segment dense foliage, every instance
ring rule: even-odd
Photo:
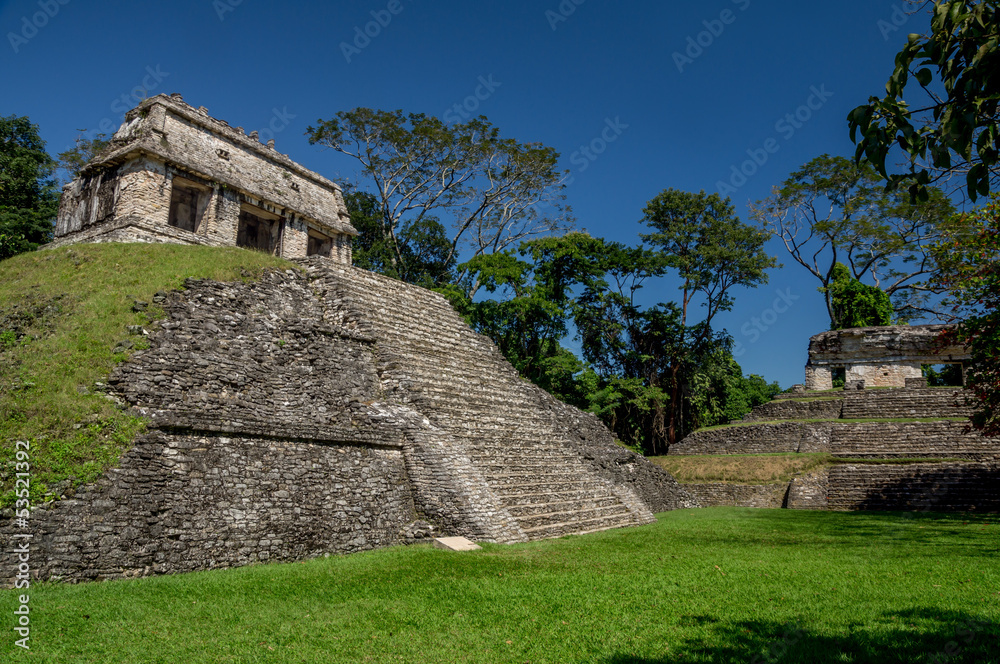
[[[939,282],[949,292],[952,311],[959,323],[954,336],[969,347],[973,362],[967,370],[967,384],[977,399],[977,407],[972,419],[975,427],[988,436],[1000,436],[1000,196],[994,196],[992,203],[971,216],[972,224],[968,223],[968,218],[957,219],[948,236],[937,248],[942,266]]]
[[[887,325],[892,324],[893,312],[892,302],[888,294],[877,287],[864,284],[852,276],[849,269],[841,263],[836,263],[829,288],[832,306],[838,325],[831,329],[843,329]]]
[[[52,176],[55,164],[45,150],[45,142],[41,139],[37,125],[32,124],[28,117],[11,116],[0,117],[0,259],[32,250],[51,240],[59,199]]]
[[[871,97],[868,103],[853,110],[848,117],[852,139],[857,142],[856,159],[869,161],[894,190],[908,184],[912,195],[926,200],[928,184],[964,175],[962,185],[973,200],[995,188],[1000,177],[1000,134],[998,108],[1000,101],[1000,8],[995,0],[935,0],[929,3],[932,15],[929,35],[911,34],[906,45],[896,56],[894,70],[887,84],[885,98]],[[909,172],[889,174],[886,161],[894,158],[897,145],[909,166]]]

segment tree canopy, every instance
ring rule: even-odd
[[[31,250],[51,240],[59,199],[52,176],[55,164],[45,150],[45,142],[41,139],[37,125],[32,124],[28,117],[12,115],[0,118],[0,259]]]
[[[846,158],[821,155],[791,174],[780,187],[774,187],[771,197],[751,204],[751,215],[763,229],[781,241],[791,257],[817,279],[825,299],[832,329],[844,327],[843,312],[834,305],[836,265],[844,264],[855,281],[869,280],[870,285],[885,292],[893,300],[894,318],[905,321],[933,312],[934,276],[937,266],[930,248],[942,235],[942,227],[954,213],[954,205],[940,189],[928,186],[926,201],[912,202],[905,193],[886,191],[873,168],[866,164],[859,165]]]
[[[836,317],[838,327],[830,329],[843,329],[889,325],[893,322],[893,308],[889,295],[877,287],[864,284],[852,276],[849,269],[841,263],[836,263],[829,288],[832,308]]]
[[[977,212],[955,220],[935,249],[941,265],[938,281],[949,295],[948,303],[959,326],[950,334],[968,346],[972,361],[967,370],[967,385],[976,398],[977,406],[972,419],[974,426],[988,436],[1000,436],[1000,294],[1000,196],[994,195],[990,204]]]
[[[852,141],[857,142],[856,159],[869,161],[893,189],[908,185],[911,195],[926,201],[928,185],[945,181],[955,176],[964,176],[961,186],[973,200],[995,189],[1000,178],[1000,133],[998,111],[1000,96],[1000,8],[995,0],[936,0],[922,4],[931,8],[930,32],[926,35],[912,34],[898,55],[883,98],[872,96],[868,103],[853,110],[848,117]],[[906,173],[889,173],[887,161],[897,145],[910,167]]]
[[[426,115],[359,108],[337,113],[333,119],[320,121],[306,130],[310,143],[322,145],[355,159],[372,188],[378,212],[371,217],[381,228],[382,257],[398,274],[410,273],[406,233],[428,233],[447,240],[447,253],[436,253],[433,263],[445,272],[465,250],[476,256],[498,252],[530,237],[566,229],[571,223],[568,210],[562,204],[563,173],[557,169],[558,154],[552,149],[536,143],[521,143],[501,136],[499,130],[484,117],[451,125]],[[479,285],[474,281],[469,284],[471,295]],[[443,273],[430,276],[440,282]]]

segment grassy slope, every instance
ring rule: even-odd
[[[664,662],[928,663],[938,661],[977,663],[1000,662],[1000,531],[995,518],[885,513],[839,513],[716,508],[665,513],[650,526],[513,546],[491,545],[471,554],[453,554],[421,545],[305,562],[77,586],[42,584],[31,588],[32,650],[15,659],[36,662],[218,663],[407,662],[654,664]],[[17,591],[0,591],[0,614],[11,616]],[[14,647],[10,635],[0,643],[0,659]]]
[[[15,440],[30,440],[32,495],[35,502],[71,483],[93,480],[119,457],[142,427],[142,422],[117,410],[95,387],[126,354],[112,352],[120,341],[142,344],[142,337],[128,336],[127,325],[145,325],[163,313],[155,307],[137,313],[132,310],[134,300],[149,302],[156,291],[180,288],[186,277],[230,280],[255,278],[267,267],[290,267],[287,262],[259,253],[233,248],[188,247],[175,245],[100,244],[34,252],[0,262],[0,506],[12,503],[13,448]]]

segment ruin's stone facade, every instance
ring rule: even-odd
[[[890,326],[859,328],[829,331],[813,336],[810,341],[808,363],[806,367],[806,387],[810,390],[828,390],[833,388],[834,373],[840,369],[847,384],[864,381],[864,387],[905,387],[907,379],[919,379],[922,375],[922,364],[963,364],[969,361],[968,350],[960,346],[941,344],[941,333],[948,327],[943,325],[921,325],[917,326]]]
[[[745,455],[822,452],[834,456],[834,463],[787,482],[784,507],[802,509],[1000,510],[1000,449],[994,441],[971,431],[967,419],[973,410],[969,392],[958,387],[929,387],[922,375],[922,364],[965,364],[970,358],[965,348],[940,343],[945,326],[929,326],[868,328],[828,332],[811,338],[807,383],[811,390],[831,390],[833,368],[841,368],[846,379],[843,391],[835,394],[813,392],[800,385],[757,408],[734,426],[696,431],[669,448],[670,455]],[[688,487],[703,503],[755,507],[767,504],[760,499],[766,490],[754,485],[723,484]]]
[[[358,234],[351,224],[340,187],[276,151],[272,140],[262,145],[255,135],[210,116],[204,107],[195,109],[175,94],[152,97],[129,112],[108,148],[91,162],[64,188],[52,247],[77,242],[161,242],[223,246],[241,246],[295,259],[317,254],[350,265],[352,237]]]
[[[167,315],[148,335],[150,348],[137,352],[109,378],[108,395],[146,418],[149,429],[123,457],[119,466],[64,500],[36,508],[31,515],[33,573],[42,578],[86,580],[204,569],[356,551],[406,542],[428,535],[461,535],[477,541],[518,542],[653,522],[653,511],[697,506],[697,501],[665,471],[619,445],[597,418],[564,404],[518,376],[489,339],[475,333],[439,294],[323,258],[302,259],[304,269],[270,273],[257,283],[187,280],[184,291],[156,296]],[[0,515],[0,540],[15,533],[10,511]],[[13,580],[15,559],[0,559],[0,575]]]

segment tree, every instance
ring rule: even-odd
[[[639,236],[662,255],[665,267],[676,270],[682,295],[679,311],[679,340],[667,347],[669,354],[669,375],[665,383],[670,399],[666,437],[671,445],[677,441],[682,418],[681,393],[686,354],[703,355],[714,340],[712,322],[717,314],[731,309],[734,302],[732,292],[735,287],[753,288],[768,282],[767,270],[776,266],[778,262],[764,251],[767,234],[740,221],[728,197],[723,200],[718,194],[692,193],[667,189],[649,202],[644,211],[644,222],[655,232]],[[690,306],[696,299],[700,300],[703,311],[699,321],[692,325],[690,318]]]
[[[521,375],[567,402],[586,408],[586,390],[576,376],[586,370],[586,366],[560,343],[567,333],[573,302],[573,288],[592,279],[596,273],[594,257],[599,256],[604,242],[585,233],[573,232],[560,237],[543,238],[521,243],[517,253],[531,262],[518,259],[511,250],[474,257],[460,268],[486,292],[505,297],[474,302],[461,294],[455,307],[464,313],[474,329],[490,337]]]
[[[74,147],[57,155],[57,168],[63,170],[67,173],[67,180],[71,180],[77,176],[86,164],[90,162],[110,145],[110,140],[106,134],[98,133],[92,138],[88,138],[85,133],[88,130],[80,130],[80,134],[76,137]]]
[[[442,287],[451,283],[456,262],[446,230],[435,217],[427,217],[402,224],[394,239],[386,234],[386,225],[381,218],[382,210],[377,198],[371,193],[347,187],[344,193],[344,199],[353,225],[359,234],[352,243],[353,265],[407,282],[430,288]],[[397,249],[402,260],[396,260]]]
[[[401,237],[406,228],[425,228],[425,222],[436,215],[443,219],[449,247],[442,264],[451,264],[464,249],[476,256],[501,251],[533,235],[550,233],[569,226],[570,218],[561,201],[564,174],[556,169],[558,154],[550,147],[502,138],[498,130],[484,117],[452,125],[425,115],[360,108],[341,113],[306,130],[310,143],[322,145],[359,161],[363,174],[370,179],[379,208],[378,220],[389,252],[386,259],[398,273],[408,273],[405,237]],[[473,295],[479,284],[472,280],[468,294]],[[543,206],[553,210],[553,217],[541,213]]]
[[[587,280],[573,307],[575,324],[580,338],[583,357],[593,368],[599,379],[596,392],[589,397],[590,406],[626,444],[652,454],[660,453],[668,439],[671,397],[664,384],[670,372],[669,359],[681,357],[690,362],[694,356],[684,354],[678,346],[683,343],[680,309],[673,303],[644,307],[637,302],[637,295],[648,280],[662,276],[666,269],[663,256],[645,247],[629,247],[619,243],[605,242],[593,258],[598,276]]]
[[[959,216],[947,230],[947,234],[936,247],[942,269],[937,279],[949,295],[948,303],[958,326],[945,335],[968,346],[972,361],[966,371],[967,385],[977,401],[972,420],[973,426],[987,436],[1000,436],[1000,355],[997,351],[1000,346],[1000,196],[994,195],[991,203],[973,215]]]
[[[857,107],[848,116],[852,141],[857,143],[856,160],[870,162],[893,190],[907,184],[912,197],[926,200],[928,185],[964,174],[964,187],[973,201],[995,188],[1000,178],[998,112],[1000,100],[1000,8],[995,0],[935,0],[927,4],[932,6],[930,33],[926,35],[911,34],[906,45],[896,56],[894,70],[887,84],[885,98],[871,97],[868,104]],[[890,174],[885,163],[897,144],[909,165],[908,172]],[[916,88],[925,100],[911,104],[904,98]]]
[[[877,287],[864,284],[852,276],[848,268],[843,264],[838,262],[834,267],[831,284],[829,288],[832,307],[839,326],[831,329],[843,329],[887,325],[892,324],[893,308],[889,295]]]
[[[678,211],[683,201],[692,203],[688,215],[677,214],[671,222],[659,219],[657,239],[705,266],[701,271],[658,248],[629,246],[577,232],[522,242],[517,252],[510,250],[475,257],[459,268],[493,298],[469,299],[465,289],[441,289],[476,330],[494,340],[502,354],[527,378],[561,399],[596,413],[627,446],[652,455],[664,451],[672,431],[677,439],[715,417],[701,402],[721,403],[722,416],[738,419],[762,398],[756,382],[743,378],[731,355],[729,335],[711,330],[711,318],[731,303],[730,289],[736,284],[751,285],[766,278],[762,271],[774,262],[762,254],[763,234],[734,220],[730,202],[704,195],[669,191],[649,209]],[[709,316],[685,327],[684,304],[669,303],[646,306],[639,302],[639,293],[648,283],[667,274],[672,262],[685,269],[687,288],[681,295],[687,306],[704,300]],[[581,346],[582,361],[561,345],[573,321]],[[701,223],[700,240],[680,238],[681,229],[698,228]],[[703,219],[693,212],[703,200]],[[679,388],[674,395],[672,380],[677,380]],[[727,369],[713,369],[720,361]]]
[[[751,214],[764,230],[780,240],[793,259],[808,270],[820,283],[820,291],[824,293],[832,330],[844,326],[834,305],[832,284],[837,263],[847,265],[854,280],[867,279],[894,300],[895,318],[905,321],[934,310],[931,298],[935,291],[931,278],[937,269],[930,247],[941,236],[943,223],[954,213],[954,205],[938,188],[928,187],[926,202],[912,202],[905,194],[885,191],[871,165],[858,165],[846,158],[823,155],[806,164],[773,190],[772,196],[751,205]]]
[[[59,199],[52,176],[54,163],[45,150],[45,142],[41,139],[37,125],[32,124],[28,118],[12,116],[0,117],[0,259],[31,250],[51,240]]]
[[[756,375],[744,376],[741,367],[733,357],[728,347],[721,347],[708,356],[692,377],[687,397],[691,405],[692,420],[689,426],[693,429],[727,424],[740,419],[757,406],[770,401],[781,391],[777,383],[767,383],[763,377]]]

